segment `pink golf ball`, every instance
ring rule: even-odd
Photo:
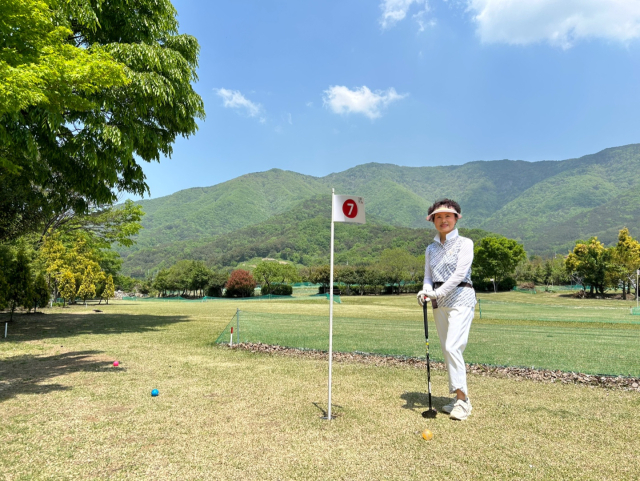
[[[113,364],[114,367],[118,367],[119,366],[119,362],[117,361],[116,360]]]

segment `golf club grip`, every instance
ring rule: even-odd
[[[425,338],[428,343],[428,316],[427,309],[427,305],[426,301],[423,305],[423,318],[424,326]]]

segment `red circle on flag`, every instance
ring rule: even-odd
[[[351,199],[349,199],[343,203],[343,207],[342,208],[344,215],[348,218],[352,219],[356,217],[358,213],[358,209],[357,205],[355,201]]]

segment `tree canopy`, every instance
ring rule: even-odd
[[[196,80],[199,45],[194,37],[178,33],[177,13],[169,0],[62,1],[52,0],[0,0],[0,213],[0,240],[12,239],[35,229],[51,217],[68,210],[80,213],[116,202],[118,190],[142,195],[149,191],[140,162],[157,161],[172,154],[172,145],[178,135],[189,136],[197,130],[196,120],[204,118],[203,101],[191,86]]]
[[[522,245],[515,240],[502,237],[485,237],[475,246],[474,259],[473,265],[476,270],[475,275],[486,278],[493,278],[497,284],[515,271],[516,265],[526,258],[526,253]]]
[[[599,293],[603,294],[607,286],[607,281],[606,277],[607,271],[611,266],[611,250],[607,249],[595,236],[586,241],[578,240],[573,250],[566,258],[565,263],[567,270],[573,274],[579,284],[590,286],[591,294],[594,294],[594,289]]]

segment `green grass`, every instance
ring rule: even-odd
[[[323,360],[256,354],[213,344],[241,303],[116,303],[99,307],[101,314],[82,307],[46,310],[46,315],[18,315],[9,329],[9,338],[0,340],[0,403],[3,421],[0,425],[0,479],[358,479],[635,479],[640,478],[638,433],[640,429],[640,395],[636,392],[614,391],[573,385],[547,384],[469,375],[469,387],[474,410],[468,421],[455,423],[442,414],[430,421],[419,416],[427,403],[425,370],[408,367],[377,367],[369,364],[334,363],[333,410],[339,416],[330,422],[319,419],[326,407],[327,361]],[[417,322],[415,300],[404,297],[348,300],[336,306],[337,316],[385,319],[397,311],[397,318]],[[274,312],[328,314],[327,301],[264,303]],[[432,380],[435,407],[440,408],[448,399],[446,372],[433,371]],[[434,441],[424,442],[418,433],[427,427],[435,433]],[[158,388],[161,396],[152,399],[149,391]],[[111,366],[117,358],[122,367]]]
[[[507,366],[515,366],[589,373],[640,377],[640,358],[637,354],[640,324],[629,312],[629,307],[617,301],[592,302],[547,295],[537,295],[538,304],[523,302],[520,293],[506,293],[492,296],[481,294],[483,315],[480,319],[478,306],[465,356],[467,362]],[[412,296],[375,298],[343,297],[343,304],[334,306],[333,349],[338,352],[362,352],[413,357],[424,356],[424,335],[421,310]],[[326,304],[315,305],[285,304],[280,302],[258,303],[242,303],[239,322],[232,320],[219,337],[219,342],[228,342],[231,326],[238,328],[242,342],[261,342],[305,349],[328,350],[328,316]],[[442,360],[441,350],[434,323],[430,322],[431,357],[435,360]],[[430,307],[429,316],[434,319]]]

